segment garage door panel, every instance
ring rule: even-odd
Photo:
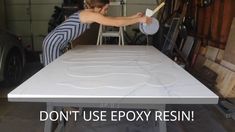
[[[32,12],[32,20],[48,20],[50,19],[52,14],[53,14],[54,10],[54,6],[56,6],[56,5],[50,4],[52,5],[32,5],[31,14]],[[57,7],[58,6],[60,5],[57,5]]]
[[[62,3],[63,0],[31,0],[31,3],[34,4],[45,4],[52,3],[52,4],[56,3],[60,4],[58,3]],[[6,0],[6,4],[28,4],[29,2],[29,0]]]
[[[127,10],[127,15],[132,15],[137,13],[138,12],[145,12],[147,8],[154,9],[155,6],[154,5],[152,6],[142,5],[144,6],[134,5],[129,5],[128,4],[127,9],[133,9],[131,10]]]
[[[12,4],[28,4],[30,2],[27,0],[6,0],[6,3],[7,5]]]
[[[122,10],[121,6],[110,6],[108,13],[109,16],[121,16],[122,15],[121,12],[122,14],[121,8]]]
[[[148,4],[156,3],[156,0],[126,0],[128,4],[129,3],[135,3]]]
[[[13,21],[9,21],[8,24],[9,30],[19,35],[25,36],[29,36],[31,34],[30,29],[30,22],[24,21],[17,21],[19,22]]]
[[[42,42],[43,44],[44,37],[40,36],[34,36],[34,50],[37,51],[41,51],[42,49]]]
[[[34,4],[60,4],[64,1],[62,0],[32,0],[31,3]]]
[[[11,21],[26,20],[30,20],[30,17],[27,10],[29,9],[27,5],[10,5],[6,7],[7,11],[7,19]]]
[[[48,30],[48,21],[33,21],[32,24],[32,33],[33,31],[34,35],[38,36],[41,35],[46,35]]]

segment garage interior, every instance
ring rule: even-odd
[[[124,27],[124,35],[125,45],[152,45],[167,56],[174,61],[220,97],[219,104],[215,105],[171,105],[166,107],[169,109],[185,110],[192,109],[198,112],[198,120],[192,123],[184,122],[171,122],[166,125],[169,132],[195,132],[200,131],[205,132],[209,131],[218,132],[235,132],[235,57],[235,0],[133,0],[112,0],[108,14],[111,16],[128,16],[140,12],[145,12],[146,8],[153,9],[163,1],[167,4],[154,16],[159,22],[160,27],[157,33],[153,35],[146,35],[140,32],[138,24],[131,26]],[[44,123],[39,121],[39,116],[38,111],[46,109],[45,103],[12,103],[7,101],[7,94],[36,73],[44,67],[41,63],[42,43],[47,34],[66,19],[66,17],[83,8],[83,0],[0,0],[0,31],[4,33],[6,31],[19,37],[24,51],[25,64],[22,68],[22,73],[20,73],[20,79],[13,85],[3,79],[0,84],[0,131],[5,132],[39,132],[43,131]],[[100,25],[95,23],[85,33],[74,41],[65,49],[66,51],[80,45],[96,45]],[[118,42],[118,38],[106,37],[101,42],[105,44],[116,45]],[[66,131],[76,131],[81,129],[75,127],[72,121]],[[120,28],[110,27],[105,27],[106,32],[113,31],[117,32]],[[5,61],[1,61],[1,65],[5,63]],[[1,46],[3,41],[0,40]]]

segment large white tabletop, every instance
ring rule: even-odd
[[[218,100],[218,96],[216,95],[192,76],[166,56],[152,46],[78,46],[78,47],[66,53],[52,63],[47,66],[14,90],[8,94],[8,100],[15,102],[52,102],[75,103],[122,103],[145,104],[217,104]]]

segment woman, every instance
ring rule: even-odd
[[[82,34],[85,30],[89,28],[90,24],[95,22],[103,25],[120,27],[123,26],[131,25],[137,23],[147,23],[147,24],[151,23],[151,18],[143,16],[142,12],[135,15],[128,17],[110,17],[104,16],[107,12],[109,5],[109,0],[85,0],[85,5],[86,9],[77,12],[70,16],[67,20],[57,27],[50,33],[46,37],[43,42],[43,55],[44,65],[46,66],[60,56],[62,53],[61,51],[66,47],[68,43],[74,40]]]

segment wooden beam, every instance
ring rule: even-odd
[[[229,32],[231,27],[233,17],[232,12],[232,1],[234,0],[224,0],[224,6],[223,11],[222,22],[221,26],[220,37],[219,36],[221,44],[221,46],[220,47],[224,49],[229,36]]]
[[[235,65],[225,60],[222,60],[221,65],[222,65],[227,68],[235,72]]]
[[[235,64],[235,56],[234,58],[235,54],[235,36],[234,38],[235,30],[235,19],[234,17],[232,24],[230,31],[230,32],[227,44],[225,50],[224,60],[225,60],[233,64]]]
[[[211,29],[211,36],[212,40],[217,41],[219,40],[219,29],[220,31],[219,27],[219,23],[221,20],[220,16],[221,12],[221,8],[222,2],[221,0],[216,0],[214,1],[213,10],[212,20]],[[214,46],[218,45],[216,43],[211,43],[210,45]]]

